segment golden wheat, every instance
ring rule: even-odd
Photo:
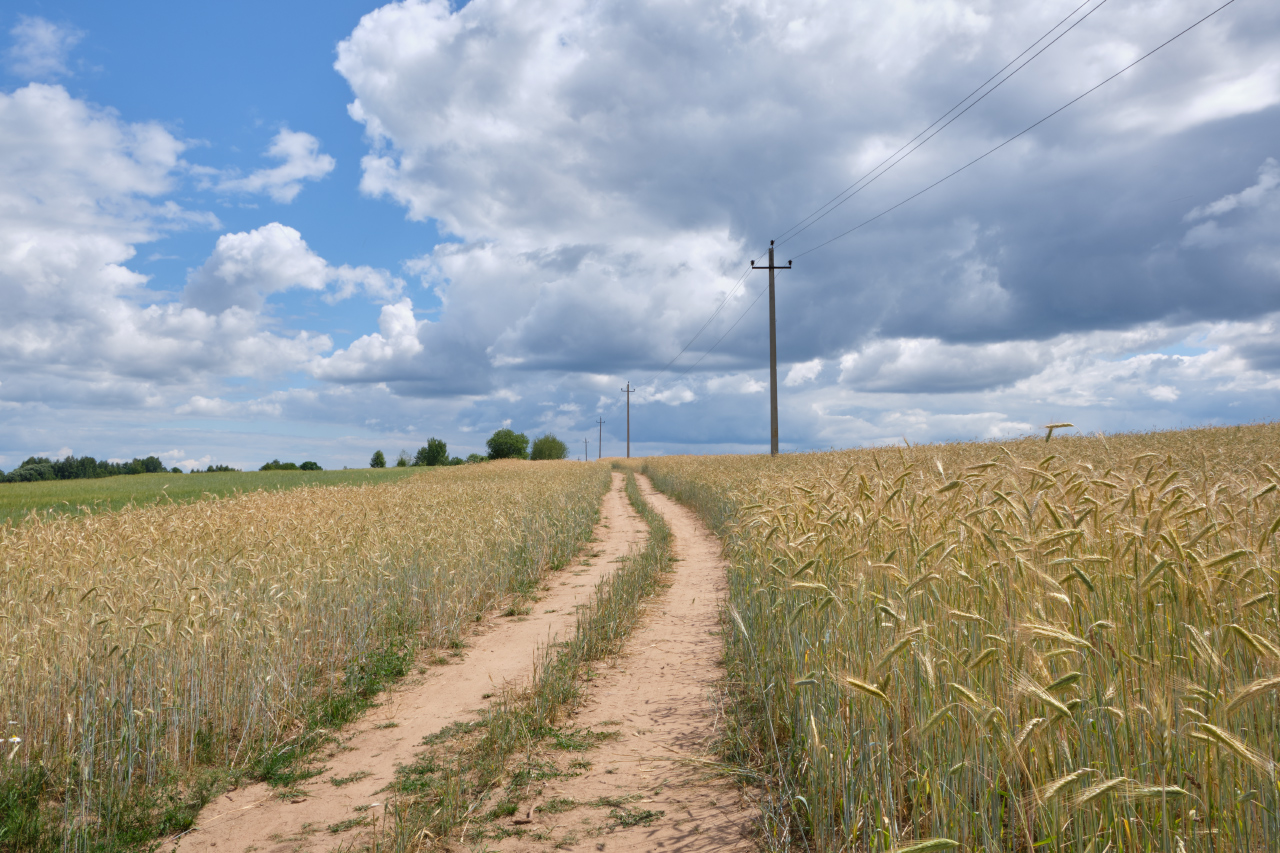
[[[0,767],[10,777],[37,765],[54,776],[66,826],[90,826],[139,788],[200,761],[239,766],[298,732],[301,715],[359,663],[393,638],[416,634],[424,644],[443,643],[501,597],[531,582],[547,564],[565,560],[590,531],[610,474],[598,465],[493,463],[439,471],[384,485],[304,488],[70,518],[47,515],[15,527],[0,527],[0,716],[13,751]]]
[[[971,850],[1263,850],[1280,839],[1280,700],[1280,555],[1280,474],[1269,464],[1280,452],[1280,426],[1264,426],[1134,435],[864,450],[777,458],[669,458],[646,464],[657,485],[693,503],[725,536],[730,572],[731,658],[751,700],[765,711],[759,730],[804,833],[821,850],[890,850],[924,840],[952,840]]]

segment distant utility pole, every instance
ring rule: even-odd
[[[626,437],[626,457],[630,459],[630,425],[629,404],[630,396],[636,389],[631,389],[628,381],[626,388],[620,390],[624,391],[627,395],[627,403],[626,414],[627,418]]]
[[[776,266],[774,258],[774,240],[770,241],[768,267],[758,266],[752,260],[752,269],[767,269],[769,273],[769,326],[770,372],[771,456],[777,456],[779,451],[779,440],[777,384],[776,321],[775,302],[775,270],[792,268],[792,263],[789,259],[787,266]]]
[[[598,418],[598,425],[599,431],[597,448],[598,446],[598,461],[601,457],[602,445],[602,427],[604,422],[602,418]]]
[[[589,443],[589,439],[584,438],[584,458],[583,456],[584,461],[589,461],[589,449],[588,447]]]

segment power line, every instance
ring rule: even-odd
[[[912,139],[832,200],[786,232],[779,238],[779,245],[784,244],[805,231],[861,192],[940,133],[992,93],[1054,44],[1098,10],[1108,0],[1102,0],[1090,10],[979,97],[970,103],[900,157],[897,157],[917,140],[976,94],[1075,14],[1092,0],[1087,0],[1078,7],[995,74]],[[890,165],[877,173],[886,163]]]
[[[878,214],[841,233],[793,257],[797,258],[817,250],[873,222],[930,190],[1019,138],[1141,62],[1217,14],[1236,0],[1228,1],[1083,93],[1033,124],[958,169]],[[691,372],[734,330],[766,292],[767,288],[762,290],[733,323],[696,361],[674,378],[677,382]],[[739,279],[739,286],[745,279],[745,275]],[[723,303],[717,313],[723,308]]]
[[[1068,108],[1192,30],[1237,0],[1228,0],[1214,10],[1073,99],[999,144],[950,173],[888,208],[845,231],[793,256],[799,258],[842,238],[877,220],[964,171],[1024,135]]]
[[[745,317],[755,305],[768,291],[767,287],[760,291],[744,311],[724,333],[692,364],[677,376],[674,381],[678,381],[688,374],[702,362],[733,330]]]
[[[985,81],[887,158],[831,200],[784,232],[777,239],[782,243],[787,242],[827,215],[909,156],[983,99],[1101,7],[1108,0],[1102,0],[1096,6],[1002,79],[993,87],[900,158],[893,160],[900,154],[977,94],[1070,19],[1093,0],[1085,0],[1081,4]],[[648,380],[646,385],[654,383],[678,361],[721,313],[738,290],[751,270],[747,269],[739,278],[710,316],[679,352]],[[868,177],[874,174],[891,160],[895,162],[867,182]],[[844,196],[864,181],[864,185],[851,195]],[[765,256],[763,252],[750,260],[756,261]]]
[[[739,278],[709,318],[682,349],[661,369],[645,384],[653,384],[663,373],[667,372],[680,356],[684,354],[708,327],[727,305],[729,300],[735,293],[752,270],[749,266]],[[762,255],[752,259],[753,262],[760,259]]]

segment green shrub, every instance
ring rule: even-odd
[[[534,460],[555,460],[568,458],[568,448],[566,444],[550,432],[533,440],[530,458]]]
[[[449,460],[446,441],[433,437],[429,439],[427,445],[419,450],[415,464],[432,466],[449,464]]]
[[[488,459],[496,459],[513,458],[528,459],[529,438],[524,434],[503,428],[497,431],[487,441]]]

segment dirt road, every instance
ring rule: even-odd
[[[488,849],[505,851],[600,850],[622,853],[651,851],[750,851],[758,848],[753,838],[757,811],[743,796],[739,786],[709,773],[715,727],[717,681],[723,677],[720,602],[724,594],[725,572],[718,543],[692,512],[655,491],[645,479],[637,478],[648,501],[664,518],[674,533],[676,570],[670,589],[649,607],[650,614],[632,636],[623,655],[593,681],[586,701],[571,722],[574,727],[615,735],[567,766],[591,764],[578,775],[550,780],[536,801],[524,804],[508,825],[520,834],[488,841]]]
[[[468,640],[468,648],[446,665],[427,665],[425,673],[407,679],[380,698],[382,704],[339,734],[340,742],[322,759],[327,771],[301,784],[302,795],[281,799],[278,790],[259,783],[225,794],[203,810],[194,829],[166,847],[188,853],[242,853],[250,847],[262,852],[324,851],[350,845],[379,815],[386,801],[385,786],[392,781],[396,765],[411,762],[424,737],[455,721],[477,719],[476,710],[506,682],[520,682],[530,675],[537,650],[556,637],[573,633],[577,605],[586,603],[600,579],[613,571],[619,559],[643,544],[648,529],[626,500],[623,475],[616,474],[602,505],[601,520],[581,561],[547,576],[543,594],[526,617],[495,618]]]
[[[718,605],[724,581],[718,543],[686,509],[658,494],[641,478],[641,489],[673,529],[677,559],[675,579],[630,639],[623,655],[592,682],[587,701],[570,724],[618,734],[576,762],[578,769],[548,785],[537,802],[521,805],[521,812],[497,829],[489,849],[702,850],[750,850],[753,812],[733,785],[711,779],[697,760],[707,758],[714,725],[714,693],[721,650]],[[622,475],[615,474],[588,558],[548,577],[543,596],[525,617],[491,619],[453,664],[432,666],[388,692],[379,706],[339,735],[339,742],[321,759],[326,769],[287,798],[259,783],[224,795],[201,812],[196,828],[165,847],[171,853],[306,853],[361,847],[383,811],[397,765],[411,763],[424,738],[457,721],[477,719],[476,711],[504,684],[528,679],[539,647],[573,631],[575,610],[628,551],[642,545],[647,528],[625,500]]]

